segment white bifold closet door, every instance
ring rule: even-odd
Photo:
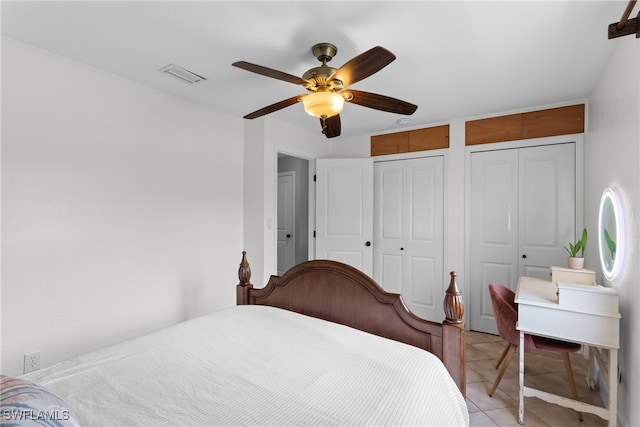
[[[470,316],[470,326],[472,330],[497,334],[492,305],[488,291],[488,284],[494,280],[514,290],[520,276],[549,278],[551,265],[565,266],[567,254],[563,247],[576,236],[576,190],[575,143],[561,144],[478,152],[471,153],[470,163],[469,210],[470,270],[468,276],[470,295],[467,304]]]
[[[415,314],[426,319],[439,322],[443,320],[444,274],[443,226],[444,218],[444,160],[442,155],[432,157],[378,162],[374,163],[374,235],[373,252],[374,278],[387,291],[401,294],[406,304]]]

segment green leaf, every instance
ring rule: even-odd
[[[609,231],[605,229],[604,231],[604,235],[607,246],[610,251],[612,259],[613,258],[615,258],[616,248],[616,241],[612,240],[608,232]]]
[[[581,256],[584,257],[584,250],[586,249],[587,239],[587,229],[585,228],[584,227],[580,243],[581,245]]]
[[[574,257],[578,257],[578,252],[580,252],[580,257],[584,257],[584,250],[586,249],[587,239],[587,230],[588,229],[584,228],[580,239],[575,244],[569,243],[569,248],[565,247],[570,256]]]

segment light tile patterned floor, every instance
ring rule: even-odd
[[[494,396],[490,397],[488,392],[499,371],[494,367],[506,344],[499,336],[469,331],[466,336],[466,348],[467,404],[469,409],[471,426],[518,426],[518,351],[514,356]],[[570,397],[569,387],[561,354],[541,351],[527,351],[525,359],[526,384],[552,393]],[[545,402],[537,398],[528,397],[525,401],[525,427],[550,426],[578,426],[583,427],[606,426],[607,422],[599,417],[588,413],[583,414],[584,422],[579,422],[575,411]],[[587,361],[582,354],[572,354],[571,359],[579,400],[602,406],[602,401],[598,391],[589,391],[586,382]]]

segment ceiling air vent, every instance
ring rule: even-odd
[[[192,72],[174,64],[170,64],[157,70],[163,73],[174,77],[186,83],[190,84],[194,84],[208,80],[206,78],[196,74]]]

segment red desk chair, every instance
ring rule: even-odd
[[[495,369],[500,368],[498,375],[488,395],[493,396],[509,364],[516,349],[520,343],[520,333],[516,328],[518,314],[514,291],[498,283],[489,283],[489,290],[499,335],[508,343],[496,365]],[[582,345],[574,343],[526,334],[524,340],[525,350],[538,349],[562,353],[564,364],[568,378],[572,396],[577,400],[577,392],[570,361],[569,353],[578,352]],[[583,420],[582,413],[578,412],[579,421]]]

